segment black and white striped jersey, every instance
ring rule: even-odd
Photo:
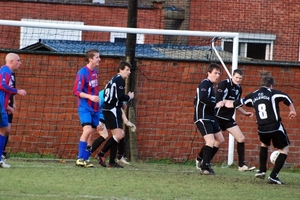
[[[129,101],[130,99],[130,97],[129,96],[125,94],[125,81],[122,77],[122,76],[118,74],[112,78],[107,84],[105,87],[103,109],[110,109],[114,107],[122,107],[124,101]]]
[[[196,95],[194,99],[194,121],[195,123],[200,120],[214,120],[215,118],[215,108],[216,104],[215,93],[214,89],[213,84],[209,79],[204,79],[199,85],[196,91]]]
[[[231,100],[235,101],[240,99],[242,94],[242,87],[233,83],[232,79],[225,79],[227,80],[222,80],[218,85],[216,91],[216,102],[218,102],[224,100]],[[229,120],[233,118],[233,116],[235,113],[235,108],[233,108],[221,107],[217,109],[216,114],[217,117],[225,120]]]
[[[271,128],[273,123],[275,127],[278,122],[281,122],[279,103],[282,102],[286,105],[288,106],[293,103],[290,97],[285,93],[278,90],[271,89],[266,87],[261,87],[261,88],[247,95],[244,99],[240,101],[237,101],[233,104],[237,107],[239,107],[243,104],[244,104],[249,107],[254,107],[256,113],[257,123],[260,130],[260,127],[268,125]]]

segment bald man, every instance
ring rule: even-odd
[[[1,79],[0,88],[0,155],[4,154],[3,153],[3,150],[7,139],[6,134],[9,130],[8,115],[8,105],[9,99],[12,94],[17,94],[22,96],[26,96],[26,91],[22,89],[17,89],[13,87],[12,86],[12,79],[11,81],[12,73],[15,71],[20,67],[21,63],[20,56],[14,53],[8,53],[5,58],[6,64],[0,68],[0,81]],[[0,164],[0,168],[10,168],[10,164],[9,166],[1,157]]]

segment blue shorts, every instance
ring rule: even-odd
[[[8,127],[8,116],[7,112],[2,113],[4,112],[0,113],[0,127]]]
[[[78,113],[80,121],[80,122],[82,126],[83,127],[87,125],[91,125],[93,129],[94,128],[98,128],[97,127],[99,124],[99,112],[93,112],[86,110],[79,110]]]

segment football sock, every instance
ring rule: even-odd
[[[287,158],[287,155],[285,154],[280,153],[277,158],[275,162],[275,164],[273,169],[270,175],[271,178],[276,178],[283,166]]]
[[[114,144],[114,146],[113,144],[110,150],[110,156],[109,163],[111,164],[115,163],[116,154],[118,149],[118,144]]]
[[[211,158],[210,163],[211,161],[216,154],[218,152],[219,148],[214,146],[212,149]]]
[[[0,156],[2,156],[3,150],[4,150],[4,146],[6,141],[6,137],[0,134]],[[0,158],[1,161],[1,157]]]
[[[87,142],[81,141],[79,141],[78,148],[78,159],[84,159],[84,157],[87,145]]]
[[[260,152],[260,156],[259,160],[260,164],[260,169],[259,167],[260,172],[266,172],[267,170],[267,166],[268,152],[268,148],[266,147],[262,147],[261,145]]]
[[[211,157],[213,148],[205,145],[203,148],[203,165],[202,170],[208,169],[208,167],[210,164]]]
[[[120,159],[123,157],[125,148],[125,141],[123,137],[119,142],[118,147],[118,154],[117,158]]]
[[[113,145],[116,145],[116,147],[118,143],[117,142],[113,137],[110,137],[107,141],[106,143],[99,154],[98,155],[99,157],[103,157],[107,151],[109,151]]]
[[[238,141],[237,144],[237,149],[238,157],[239,167],[243,167],[241,166],[245,165],[245,150],[244,145],[245,143],[243,142],[239,143]]]
[[[201,149],[201,150],[198,155],[196,159],[199,161],[202,161],[203,157],[203,151],[204,145]]]
[[[93,142],[92,146],[91,153],[95,152],[97,149],[98,147],[99,149],[99,147],[105,140],[105,138],[101,136],[100,136]]]
[[[86,160],[89,160],[90,154],[91,156],[91,149],[92,147],[91,146],[87,146],[84,153],[84,158],[82,159]]]

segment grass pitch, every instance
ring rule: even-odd
[[[268,184],[266,179],[262,180],[254,177],[254,172],[239,172],[236,167],[223,168],[220,166],[212,166],[217,174],[213,176],[208,176],[200,175],[194,164],[173,164],[151,163],[141,162],[128,165],[123,169],[116,169],[104,168],[100,166],[94,160],[95,168],[83,168],[75,166],[75,160],[70,161],[31,159],[20,159],[12,158],[7,161],[12,167],[9,169],[0,168],[0,199],[72,199],[139,199],[137,200],[146,199],[164,200],[171,199],[202,199],[209,200],[226,199],[230,200],[253,199],[276,199],[280,200],[285,199],[293,200],[299,199],[300,181],[300,170],[282,170],[279,177],[287,184],[283,185],[272,185]],[[270,171],[266,174],[269,175]]]

